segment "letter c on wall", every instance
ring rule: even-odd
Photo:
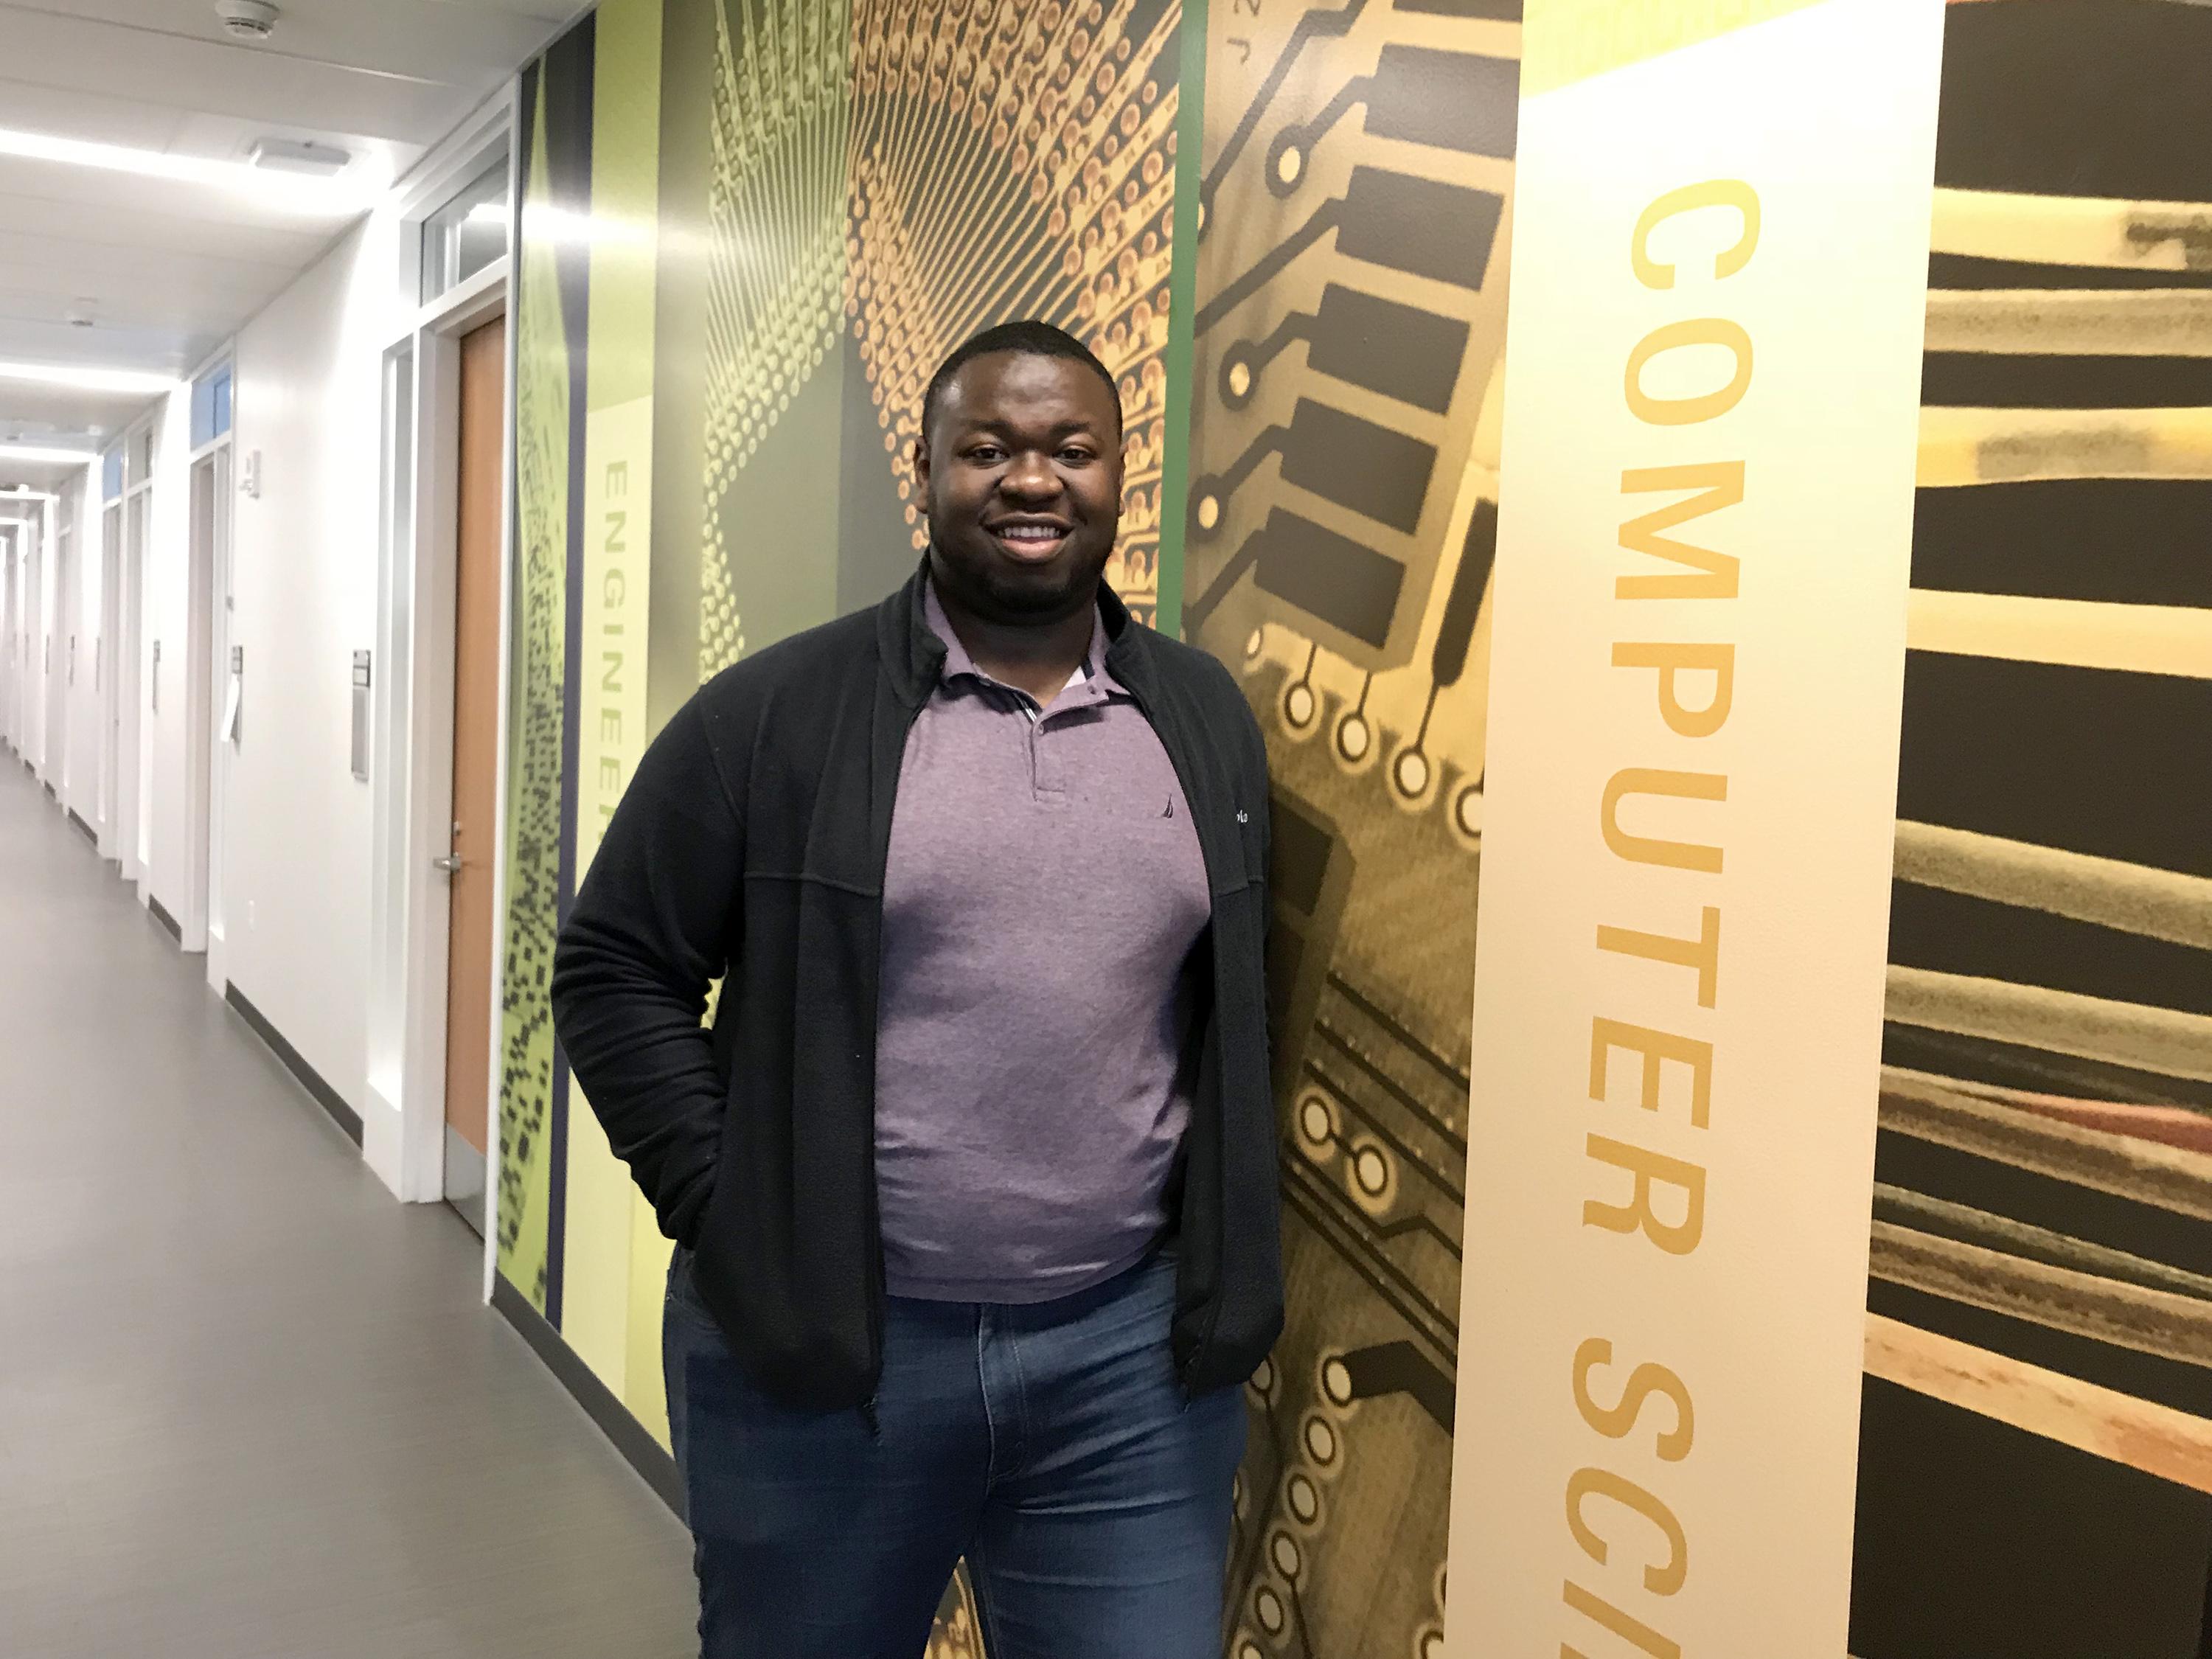
[[[1571,1476],[1565,1493],[1568,1525],[1578,1545],[1594,1561],[1605,1565],[1609,1551],[1606,1541],[1589,1525],[1582,1512],[1585,1500],[1594,1496],[1609,1498],[1644,1516],[1662,1534],[1669,1547],[1667,1560],[1645,1567],[1644,1585],[1653,1595],[1671,1595],[1680,1590],[1686,1577],[1686,1538],[1680,1523],[1665,1504],[1643,1487],[1607,1470],[1584,1467]]]
[[[1676,266],[1652,260],[1648,251],[1649,237],[1660,223],[1675,216],[1706,207],[1735,207],[1741,216],[1742,230],[1736,241],[1714,256],[1713,275],[1718,280],[1735,275],[1747,264],[1759,241],[1761,213],[1757,192],[1743,179],[1723,179],[1704,181],[1666,192],[1653,202],[1641,215],[1632,238],[1632,266],[1640,283],[1656,290],[1674,288]]]

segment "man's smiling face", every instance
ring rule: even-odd
[[[963,364],[945,386],[914,453],[921,507],[931,526],[933,574],[958,604],[985,620],[1013,624],[1054,621],[1090,603],[1116,538],[1122,485],[1120,410],[1113,392],[1087,364],[1073,359],[1012,351],[980,356]]]

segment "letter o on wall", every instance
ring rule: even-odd
[[[1741,325],[1724,319],[1707,318],[1672,322],[1650,331],[1631,353],[1625,374],[1625,391],[1629,408],[1638,418],[1654,425],[1686,425],[1714,418],[1732,410],[1747,390],[1753,364],[1750,337]],[[1699,345],[1720,347],[1731,354],[1735,368],[1730,381],[1716,391],[1678,398],[1653,398],[1643,389],[1642,380],[1645,367],[1661,355],[1672,349]]]

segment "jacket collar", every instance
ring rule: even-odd
[[[946,647],[926,619],[922,599],[929,562],[926,553],[908,581],[878,605],[877,617],[879,656],[898,701],[908,709],[918,709],[940,680]],[[1102,582],[1098,590],[1098,608],[1108,638],[1105,661],[1109,672],[1142,703],[1150,700],[1155,686],[1148,629],[1137,623],[1110,586]]]

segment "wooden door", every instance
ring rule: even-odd
[[[446,1191],[479,1225],[489,1128],[491,999],[495,932],[492,878],[500,826],[495,823],[497,716],[501,680],[499,649],[501,554],[501,508],[503,443],[505,325],[503,319],[476,329],[461,341],[458,489],[459,506],[453,768],[453,855],[460,861],[452,874],[448,972],[446,1114],[449,1131]]]

